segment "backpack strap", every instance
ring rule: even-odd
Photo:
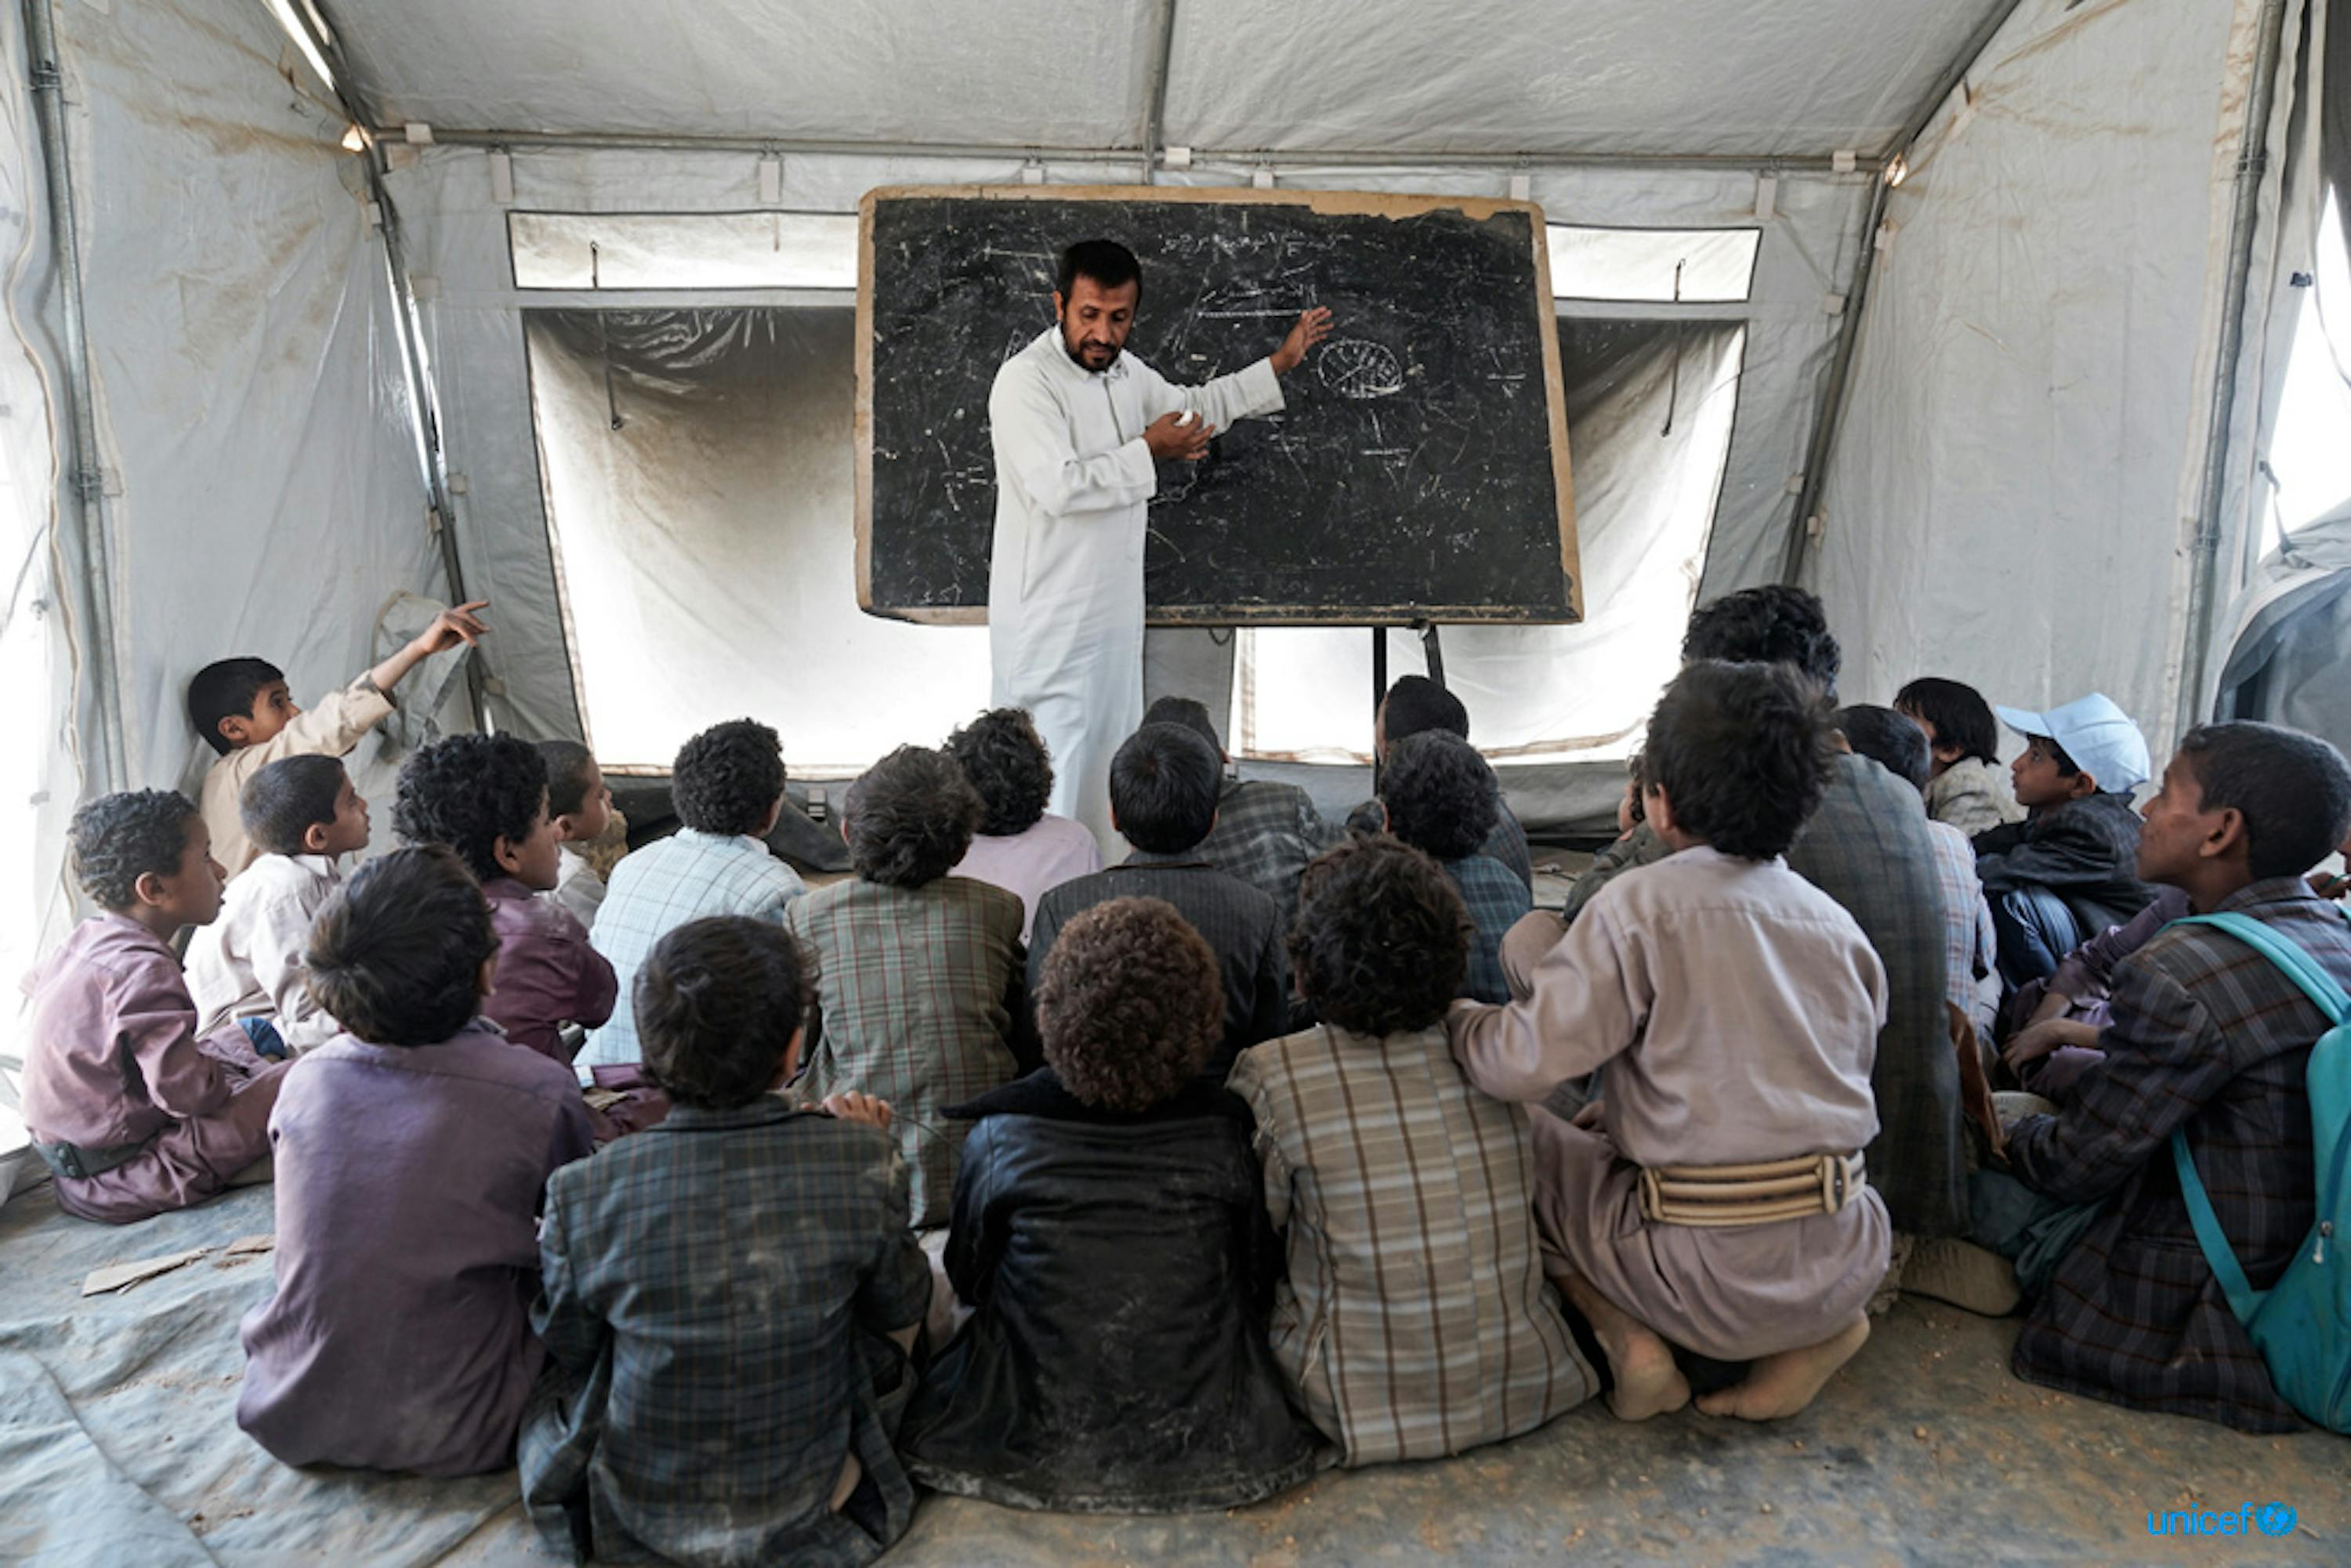
[[[2198,1241],[2209,1266],[2223,1290],[2234,1316],[2248,1325],[2261,1305],[2263,1294],[2254,1291],[2221,1228],[2196,1167],[2182,1130],[2175,1129],[2169,1142],[2179,1185]]]
[[[2241,913],[2228,912],[2210,915],[2187,916],[2171,923],[2175,925],[2203,925],[2224,930],[2261,953],[2310,998],[2331,1025],[2341,1025],[2351,1013],[2351,996],[2309,956],[2300,945]]]
[[[2239,1321],[2249,1324],[2266,1293],[2254,1291],[2224,1233],[2198,1172],[2182,1127],[2172,1132],[2170,1145],[2179,1182],[2199,1247]],[[2296,943],[2241,913],[2230,912],[2184,917],[2173,925],[2204,925],[2221,929],[2261,953],[2310,998],[2331,1025],[2340,1026],[2351,1012],[2351,997]]]

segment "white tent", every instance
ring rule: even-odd
[[[2215,627],[2262,548],[2259,473],[2318,222],[2324,0],[1750,0],[1238,4],[1226,0],[651,6],[615,0],[27,0],[1,20],[0,221],[13,230],[0,400],[13,584],[0,648],[16,728],[0,850],[0,957],[16,974],[73,913],[59,859],[65,814],[98,789],[191,781],[205,756],[180,710],[184,677],[214,657],[262,653],[308,697],[362,668],[392,595],[487,597],[496,633],[478,668],[478,720],[532,737],[586,733],[610,764],[658,765],[687,728],[749,708],[778,720],[799,773],[854,769],[895,738],[931,738],[980,699],[969,632],[861,618],[849,591],[848,385],[764,405],[770,425],[697,422],[707,383],[562,355],[558,312],[757,312],[802,358],[837,352],[846,297],[823,246],[865,189],[889,183],[1155,181],[1530,195],[1590,243],[1598,284],[1554,278],[1589,361],[1576,451],[1587,624],[1448,632],[1447,670],[1531,818],[1571,826],[1604,808],[1695,598],[1792,575],[1822,591],[1847,652],[1847,698],[1883,700],[1911,674],[1949,674],[2024,706],[2103,687],[2162,741],[2207,700]],[[1154,648],[1155,679],[1229,701],[1237,754],[1343,762],[1365,745],[1368,639],[1339,631],[1166,638]],[[1655,282],[1747,235],[1752,270],[1706,299]],[[765,234],[773,257],[718,265]],[[664,419],[608,421],[642,398]]]

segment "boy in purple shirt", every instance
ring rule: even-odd
[[[491,981],[498,943],[475,879],[446,847],[404,848],[360,868],[319,915],[308,957],[312,987],[348,1032],[300,1060],[269,1126],[278,1168],[275,1297],[248,1312],[241,1326],[247,1371],[236,1410],[238,1425],[280,1460],[451,1476],[496,1469],[509,1462],[524,1402],[544,1356],[527,1319],[538,1276],[537,1212],[549,1175],[590,1151],[590,1118],[569,1069],[510,1045],[477,1017]]]
[[[590,943],[587,931],[571,913],[536,896],[556,885],[559,876],[559,844],[549,813],[549,768],[538,748],[514,737],[468,734],[441,739],[412,756],[401,768],[394,827],[408,842],[447,844],[478,881],[488,904],[498,950],[493,988],[482,1004],[481,1015],[504,1030],[508,1039],[560,1062],[572,1057],[559,1037],[566,1023],[599,1027],[611,1015],[618,989],[613,967]]]
[[[76,878],[103,913],[83,922],[26,982],[32,1019],[22,1079],[22,1113],[38,1153],[55,1174],[57,1202],[66,1213],[103,1223],[129,1223],[199,1202],[235,1182],[267,1155],[266,1125],[284,1070],[263,1062],[240,1028],[201,1041],[196,1036],[197,1012],[169,941],[183,926],[210,924],[220,911],[225,873],[210,852],[210,833],[193,803],[173,791],[142,790],[103,796],[77,810],[69,830]],[[250,1179],[266,1179],[265,1165]]]

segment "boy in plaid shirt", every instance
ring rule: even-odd
[[[914,1376],[910,1356],[932,1294],[931,1271],[908,1230],[908,1175],[889,1141],[890,1107],[858,1093],[804,1108],[774,1094],[796,1066],[810,998],[805,950],[770,922],[732,915],[695,920],[665,935],[640,968],[635,1009],[645,1068],[675,1104],[666,1121],[560,1173],[549,1186],[540,1233],[543,1289],[531,1320],[547,1345],[548,1367],[524,1418],[519,1459],[525,1503],[550,1543],[582,1559],[852,1565],[872,1561],[905,1531],[914,1494],[892,1443]]]
[[[858,876],[819,890],[787,908],[784,926],[807,946],[818,967],[822,1022],[799,1090],[809,1100],[852,1089],[879,1095],[898,1108],[893,1132],[912,1173],[913,1221],[925,1229],[946,1223],[967,1125],[945,1112],[1014,1078],[1019,1072],[1010,1036],[1023,1002],[1022,903],[1018,894],[987,883],[947,873],[966,854],[985,808],[954,758],[940,751],[904,746],[875,765],[846,794],[843,831]]]
[[[1434,858],[1459,893],[1472,920],[1468,961],[1458,994],[1477,1000],[1499,1004],[1510,999],[1500,955],[1503,936],[1533,908],[1526,884],[1502,862],[1483,850],[1499,818],[1499,790],[1490,768],[1468,742],[1440,729],[1413,735],[1392,745],[1380,797],[1391,833]]]

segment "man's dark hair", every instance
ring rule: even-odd
[[[862,880],[891,886],[914,889],[939,879],[964,857],[985,814],[984,803],[956,761],[944,751],[904,745],[884,757],[850,787],[843,802],[847,839],[853,867]]]
[[[982,800],[986,810],[977,830],[980,834],[1005,838],[1023,832],[1043,818],[1050,799],[1054,775],[1048,750],[1028,711],[1016,707],[992,709],[950,735],[946,747]]]
[[[2199,782],[2203,811],[2236,809],[2243,817],[2251,874],[2255,880],[2303,875],[2339,846],[2351,828],[2351,768],[2335,745],[2307,733],[2264,723],[2246,721],[2204,725],[2192,729],[2178,746]]]
[[[664,935],[643,963],[633,982],[632,1002],[645,1072],[678,1104],[721,1111],[748,1104],[772,1086],[789,1044],[808,1016],[813,993],[811,960],[798,942],[776,923],[742,916],[715,916],[690,921]]]
[[[516,849],[530,835],[549,794],[547,765],[536,747],[515,737],[462,734],[437,740],[408,758],[400,769],[393,816],[394,831],[411,844],[447,844],[483,884],[507,873],[496,858],[496,842],[503,837]]]
[[[1675,827],[1728,854],[1761,862],[1784,853],[1822,798],[1834,750],[1826,706],[1809,680],[1782,664],[1731,664],[1708,660],[1688,664],[1669,687],[1651,717],[1644,755],[1645,783],[1666,792]]]
[[[1035,1005],[1044,1056],[1068,1092],[1090,1106],[1137,1113],[1176,1093],[1201,1072],[1224,1032],[1225,997],[1220,967],[1207,941],[1169,904],[1158,899],[1120,897],[1088,908],[1061,928],[1045,960]]]
[[[1143,724],[1169,723],[1180,725],[1201,736],[1222,757],[1224,750],[1223,743],[1206,705],[1193,698],[1167,695],[1157,699],[1145,710]]]
[[[1291,966],[1304,996],[1317,1004],[1322,1019],[1356,1033],[1376,1037],[1419,1030],[1440,1022],[1465,979],[1472,923],[1458,889],[1427,854],[1390,836],[1352,838],[1307,865],[1301,881],[1298,913],[1287,941]]]
[[[1386,693],[1381,710],[1383,733],[1387,745],[1393,747],[1400,739],[1430,730],[1441,730],[1468,740],[1471,724],[1464,703],[1446,688],[1426,676],[1406,675],[1395,682]]]
[[[186,696],[188,713],[194,729],[222,756],[235,749],[219,729],[222,719],[250,716],[256,698],[264,688],[285,678],[283,672],[265,660],[253,657],[238,657],[216,662],[203,668],[190,681]]]
[[[1933,726],[1936,745],[1959,747],[1961,759],[1975,758],[1997,764],[1998,724],[1991,708],[1980,691],[1960,682],[1940,677],[1922,677],[1907,684],[1895,696],[1894,706]]]
[[[1816,685],[1833,704],[1842,659],[1838,644],[1829,631],[1821,600],[1805,590],[1787,585],[1768,585],[1727,594],[1698,609],[1692,616],[1683,644],[1684,662],[1782,663],[1792,664]]]
[[[717,724],[688,740],[679,750],[673,765],[672,797],[679,820],[687,828],[715,835],[759,835],[785,789],[786,775],[778,732],[767,726],[747,718]]]
[[[370,1044],[409,1047],[439,1044],[458,1033],[479,1011],[478,971],[498,946],[486,904],[475,875],[449,846],[434,843],[402,848],[361,865],[323,907],[314,924],[304,960],[311,996],[347,1032]]]
[[[1214,825],[1220,796],[1221,761],[1216,750],[1191,730],[1178,724],[1146,724],[1123,744],[1113,758],[1108,781],[1109,796],[1118,831],[1135,848],[1152,853],[1175,853],[1191,849],[1207,838]]]
[[[1127,247],[1114,241],[1098,238],[1076,242],[1062,252],[1055,284],[1065,303],[1071,298],[1076,279],[1081,276],[1092,279],[1102,289],[1113,290],[1131,282],[1137,284],[1137,302],[1140,298],[1140,262]]]
[[[131,908],[137,903],[136,882],[144,873],[164,878],[176,874],[188,846],[187,824],[199,811],[184,796],[172,790],[135,790],[104,795],[83,804],[72,816],[68,831],[71,865],[78,883],[99,906],[115,913]]]
[[[593,753],[585,746],[574,740],[558,738],[539,741],[537,746],[548,771],[549,811],[550,818],[576,814],[585,807],[590,785],[596,780],[597,771]]]
[[[307,852],[302,841],[310,825],[332,822],[346,771],[339,758],[311,754],[282,758],[259,769],[245,786],[239,800],[240,819],[249,839],[265,852],[293,856]]]
[[[1489,764],[1468,743],[1444,730],[1430,730],[1392,742],[1380,794],[1387,810],[1389,830],[1398,840],[1441,861],[1457,861],[1478,852],[1499,820],[1499,785]]]
[[[1878,763],[1893,774],[1923,792],[1930,778],[1930,753],[1925,732],[1918,725],[1894,709],[1872,705],[1851,705],[1835,712],[1833,722],[1855,754]]]

